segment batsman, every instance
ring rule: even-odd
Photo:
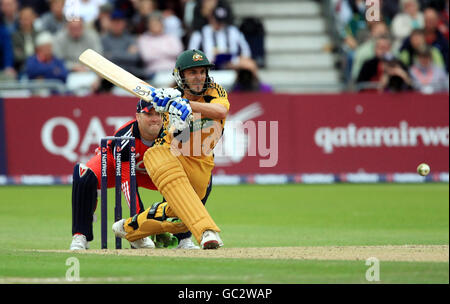
[[[178,56],[173,73],[177,86],[172,88],[155,89],[152,94],[152,102],[156,111],[164,114],[164,128],[162,136],[156,141],[155,145],[147,150],[144,155],[144,162],[147,172],[155,185],[166,200],[161,203],[157,203],[143,212],[133,217],[116,222],[113,226],[113,230],[117,236],[132,241],[148,236],[165,232],[176,233],[192,233],[202,249],[216,249],[224,245],[219,235],[220,230],[206,209],[201,200],[205,197],[214,165],[213,149],[222,135],[226,119],[230,106],[226,91],[210,77],[209,72],[213,66],[203,52],[198,50],[186,50]]]

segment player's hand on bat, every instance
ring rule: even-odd
[[[171,100],[168,110],[170,124],[178,130],[182,130],[188,127],[191,120],[192,110],[188,100],[178,97]]]
[[[171,88],[160,88],[153,90],[153,91],[151,95],[153,99],[153,105],[157,113],[167,112],[171,103],[169,102],[175,98],[179,98],[181,97],[181,93],[179,90]]]

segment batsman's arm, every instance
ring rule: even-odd
[[[228,113],[228,109],[224,105],[216,103],[203,103],[194,101],[190,101],[191,108],[194,113],[201,113],[202,116],[213,119],[218,120],[222,120],[226,118]]]

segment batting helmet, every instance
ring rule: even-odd
[[[194,95],[199,95],[203,94],[206,89],[211,86],[213,81],[209,75],[209,69],[215,66],[211,63],[202,51],[193,49],[194,50],[187,50],[181,53],[178,57],[176,61],[175,67],[173,71],[173,75],[177,84],[180,89],[184,90],[186,86],[184,79],[183,71],[190,68],[201,67],[207,67],[207,77],[203,91],[199,93],[191,91]]]

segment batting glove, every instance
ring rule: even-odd
[[[183,130],[189,126],[191,120],[192,114],[192,110],[188,100],[177,97],[179,98],[172,99],[169,106],[168,110],[169,116],[169,123],[173,126],[178,130]]]
[[[156,112],[160,113],[167,112],[169,108],[170,104],[170,101],[176,98],[181,98],[181,93],[179,90],[171,88],[159,88],[161,89],[156,89],[152,92],[151,97],[152,95],[153,100],[152,102]]]

